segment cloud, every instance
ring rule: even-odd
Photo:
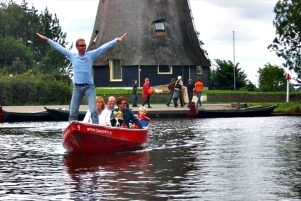
[[[229,60],[233,62],[240,63],[240,67],[247,73],[248,77],[252,82],[257,83],[257,72],[259,67],[261,68],[268,63],[275,64],[281,66],[283,62],[283,60],[277,57],[275,53],[267,49],[268,45],[271,44],[275,36],[275,29],[273,26],[274,15],[273,10],[277,0],[200,0],[191,0],[190,3],[196,29],[200,34],[200,38],[204,43],[204,47],[207,51],[210,59],[214,62],[214,59]]]
[[[273,18],[274,17],[273,12],[269,12],[276,4],[277,0],[233,0],[229,1],[223,0],[214,0],[210,1],[205,1],[211,4],[221,8],[225,10],[234,17],[238,17],[241,19],[251,19],[254,21],[263,21],[264,19],[268,20]]]

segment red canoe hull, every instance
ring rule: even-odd
[[[70,153],[82,153],[86,154],[95,153],[112,153],[117,152],[132,151],[141,149],[147,143],[148,139],[148,130],[144,129],[136,129],[118,128],[106,126],[102,126],[93,124],[89,124],[78,122],[72,122],[63,132],[62,136],[63,138],[63,147]]]

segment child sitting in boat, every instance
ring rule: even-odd
[[[150,121],[150,118],[146,116],[147,112],[147,108],[142,106],[142,108],[141,106],[138,110],[138,113],[137,118],[143,127],[144,128],[146,128],[146,130]],[[140,127],[136,126],[138,125],[132,124],[131,128],[136,129]]]
[[[121,111],[113,111],[113,117],[115,117],[110,120],[111,124],[111,126],[116,127],[122,127],[123,125],[123,118],[122,120],[123,115]]]
[[[145,107],[141,107],[139,108],[138,119],[141,123],[143,127],[147,127],[150,121],[150,118],[146,116],[147,114],[147,108]]]

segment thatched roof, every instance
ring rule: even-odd
[[[99,0],[98,9],[93,32],[91,38],[90,47],[94,39],[93,47],[95,48],[113,39],[122,35],[126,32],[128,33],[123,43],[120,43],[103,56],[94,62],[96,66],[108,64],[108,59],[122,59],[122,65],[193,65],[210,66],[209,60],[205,57],[202,49],[200,48],[198,39],[194,29],[187,0]],[[164,21],[165,31],[165,37],[156,37],[155,27],[154,22],[158,20]],[[95,32],[98,32],[97,39],[94,41]]]

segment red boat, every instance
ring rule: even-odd
[[[147,143],[148,139],[148,129],[131,129],[119,127],[101,126],[102,125],[91,124],[79,122],[72,122],[63,132],[62,136],[63,138],[63,147],[70,153],[82,153],[86,154],[95,153],[112,153],[117,152],[132,151],[141,149]]]

